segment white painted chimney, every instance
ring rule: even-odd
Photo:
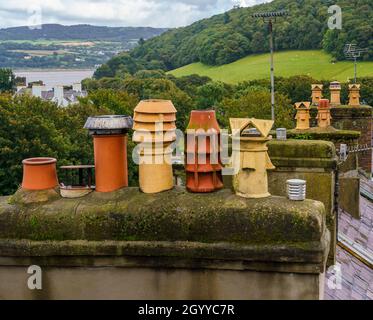
[[[58,85],[54,87],[54,97],[57,101],[58,105],[62,105],[63,104],[64,96],[64,89],[63,85]]]
[[[45,91],[45,86],[39,85],[33,85],[32,88],[32,94],[33,96],[41,98],[42,96],[42,91]]]
[[[82,90],[82,84],[80,83],[74,83],[72,88],[74,91],[81,92]]]

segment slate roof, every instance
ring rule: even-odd
[[[333,290],[328,287],[328,281],[325,282],[325,300],[373,300],[373,269],[353,255],[356,254],[362,257],[367,257],[368,261],[364,259],[369,264],[373,256],[373,202],[364,197],[361,197],[360,204],[361,219],[355,219],[345,212],[339,210],[339,238],[347,250],[341,247],[337,247],[337,263],[341,264],[342,280],[342,290]],[[367,180],[362,180],[362,188],[373,189],[372,183]],[[328,274],[327,279],[331,278],[332,274]]]

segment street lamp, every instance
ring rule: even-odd
[[[256,13],[251,16],[254,18],[262,18],[264,22],[267,22],[270,36],[270,54],[271,76],[271,110],[272,120],[275,120],[275,96],[274,73],[274,52],[273,29],[273,23],[276,22],[277,18],[287,16],[289,15],[287,11],[285,10],[280,10],[282,11],[272,12],[266,12]]]

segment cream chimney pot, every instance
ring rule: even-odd
[[[330,83],[330,92],[331,96],[330,103],[332,106],[337,106],[341,105],[340,97],[341,93],[341,87],[340,82],[335,81]]]
[[[42,96],[42,91],[45,91],[45,86],[37,85],[33,85],[32,88],[32,94],[33,96],[41,98]]]
[[[319,101],[319,100],[323,98],[322,89],[323,91],[323,85],[321,84],[312,84],[312,105],[318,105]]]
[[[294,105],[297,111],[297,113],[295,118],[297,121],[296,130],[306,130],[310,128],[310,102],[299,102]]]
[[[360,84],[352,84],[350,85],[349,86],[349,106],[360,106]]]

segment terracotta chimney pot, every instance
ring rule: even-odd
[[[316,118],[318,122],[318,127],[322,128],[326,128],[330,126],[331,126],[331,115],[330,111],[329,100],[327,99],[321,99],[319,103],[318,110],[318,114]]]
[[[205,111],[198,111],[196,110],[191,112],[190,120],[186,132],[187,136],[186,143],[186,167],[186,187],[189,192],[202,193],[212,192],[223,188],[222,171],[222,167],[220,157],[220,129],[216,117],[215,111],[211,110]]]
[[[45,158],[41,157],[39,158],[32,158],[23,160],[23,175],[22,188],[28,190],[43,190],[52,189],[58,186],[58,181],[56,169],[56,164],[57,160],[53,158]]]
[[[139,185],[141,190],[145,193],[157,193],[169,190],[173,188],[173,174],[171,160],[172,152],[172,148],[169,148],[172,142],[176,140],[176,109],[170,100],[151,99],[141,101],[136,107],[134,111],[134,128],[133,141],[142,145],[146,150],[139,150]]]
[[[94,145],[95,172],[96,190],[98,192],[112,192],[128,186],[127,144],[127,133],[133,124],[132,118],[127,116],[116,116],[108,115],[110,116],[89,117],[84,127],[84,128],[89,129],[91,135],[93,135]]]

